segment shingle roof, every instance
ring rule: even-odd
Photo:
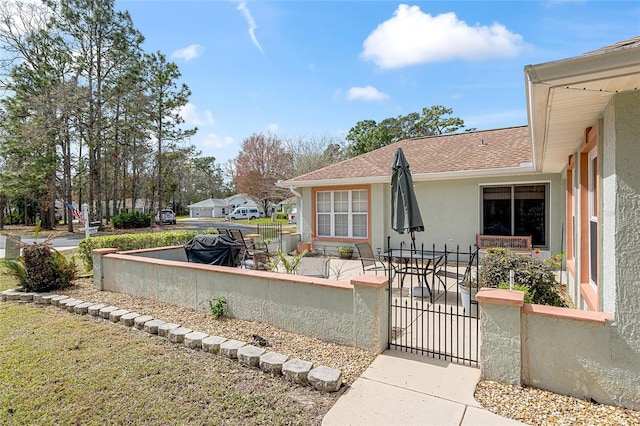
[[[615,50],[622,49],[638,47],[640,44],[640,36],[618,42],[614,44],[607,46],[585,53],[584,56],[588,56],[593,54],[597,54],[604,53]]]
[[[415,181],[421,179],[415,175],[439,173],[486,171],[507,168],[518,168],[523,163],[532,162],[531,144],[528,125],[492,130],[451,134],[404,140],[321,169],[288,180],[282,184],[300,184],[304,182],[324,180],[357,179],[364,180],[391,176],[391,165],[396,149],[401,146],[410,165],[410,169]]]
[[[189,208],[212,208],[220,206],[223,207],[228,205],[225,200],[218,199],[214,199],[210,198],[187,206]]]

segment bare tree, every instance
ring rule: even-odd
[[[276,135],[270,134],[266,136],[262,134],[254,134],[244,140],[239,154],[235,161],[236,168],[234,178],[239,192],[245,193],[261,204],[266,213],[271,202],[278,202],[284,199],[289,195],[288,191],[275,185],[278,180],[283,180],[293,176],[294,171],[292,154],[287,150],[282,142]]]
[[[299,176],[336,163],[346,158],[343,151],[342,146],[343,142],[338,138],[324,135],[320,137],[300,137],[293,139],[285,139],[284,143],[286,148],[292,155],[294,171],[294,176]]]

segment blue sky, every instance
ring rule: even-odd
[[[512,1],[492,2],[470,1],[425,2],[357,1],[175,1],[117,0],[116,9],[129,11],[135,25],[146,38],[144,48],[147,52],[161,51],[179,65],[184,83],[191,89],[192,95],[183,115],[189,124],[200,128],[191,141],[206,155],[214,156],[219,164],[235,158],[244,139],[255,133],[272,132],[283,138],[314,137],[343,137],[360,120],[372,119],[377,121],[422,110],[433,105],[449,106],[470,128],[487,129],[527,124],[523,66],[569,58],[640,34],[640,1]]]

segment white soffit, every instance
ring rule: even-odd
[[[567,163],[568,156],[572,154],[583,140],[585,129],[593,125],[600,117],[603,110],[614,95],[625,91],[640,90],[640,45],[612,51],[605,51],[566,60],[525,67],[525,73],[529,118],[536,168],[544,173],[560,173]]]

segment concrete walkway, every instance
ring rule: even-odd
[[[377,358],[340,398],[323,419],[322,426],[371,425],[461,425],[465,426],[488,425],[521,425],[521,423],[501,417],[483,409],[473,396],[481,373],[478,369],[440,361],[423,356],[391,350],[387,350]]]

